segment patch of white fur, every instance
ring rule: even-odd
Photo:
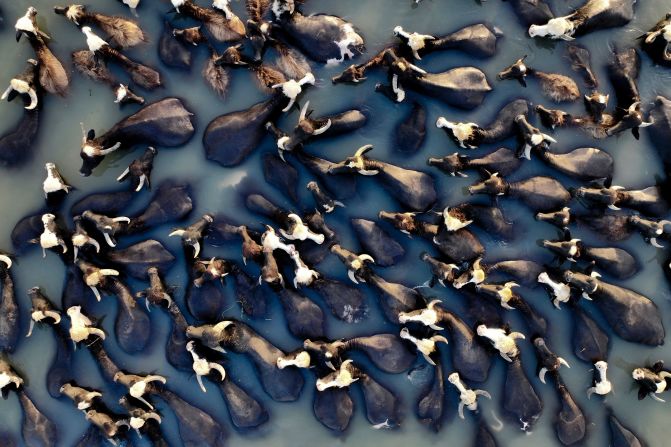
[[[344,37],[341,40],[333,42],[338,46],[340,53],[340,57],[328,59],[326,63],[327,66],[331,66],[336,65],[342,62],[347,58],[352,58],[356,55],[350,49],[350,45],[355,46],[360,46],[364,44],[363,38],[355,31],[351,23],[347,23],[342,25],[340,29],[341,33]]]
[[[79,12],[81,8],[81,5],[73,5],[75,4],[68,6],[67,10],[66,11],[66,17],[73,22],[78,25],[79,25],[78,20]]]
[[[276,19],[286,12],[293,14],[295,10],[294,0],[273,0],[271,8],[273,14]]]
[[[124,99],[125,99],[128,94],[128,87],[122,84],[119,84],[118,88],[116,90],[116,94],[115,103],[119,103]]]
[[[36,29],[32,19],[32,14],[35,8],[30,7],[24,16],[20,17],[15,24],[15,30],[20,31],[28,32],[30,33],[37,34],[37,29]]]
[[[403,28],[399,26],[394,28],[394,33],[401,36],[406,38],[408,40],[407,43],[413,53],[413,55],[416,59],[421,60],[421,58],[418,53],[418,51],[424,48],[427,40],[433,40],[436,38],[432,36],[420,34],[416,32],[409,33],[403,30]]]
[[[547,37],[553,39],[573,40],[572,36],[575,31],[575,24],[570,20],[570,16],[560,17],[551,19],[544,25],[530,25],[528,32],[531,37]]]
[[[95,53],[108,44],[106,41],[94,33],[90,27],[83,27],[82,32],[86,35],[86,39],[87,45],[90,51]]]
[[[477,124],[472,122],[464,123],[459,122],[455,123],[447,120],[443,117],[439,117],[435,124],[439,128],[446,128],[450,130],[459,143],[460,147],[465,148],[474,148],[473,146],[465,143],[468,140],[473,137],[475,129],[480,128]]]
[[[10,82],[12,89],[22,94],[28,94],[31,88],[28,82],[24,81],[23,80],[14,78]]]
[[[212,4],[213,8],[217,9],[222,11],[227,19],[230,20],[234,15],[232,11],[229,6],[230,0],[214,0]]]
[[[559,310],[559,303],[567,303],[571,296],[571,290],[569,286],[561,282],[556,282],[552,280],[546,272],[542,272],[538,277],[537,282],[548,285],[552,289],[552,293],[554,297],[553,303]]]
[[[69,333],[72,340],[76,343],[87,339],[90,334],[95,334],[104,340],[105,339],[105,335],[101,329],[89,327],[92,325],[91,320],[81,312],[81,306],[73,306],[67,309],[67,314],[69,317],[71,322],[71,326]]]
[[[47,171],[47,177],[43,183],[43,189],[45,194],[56,192],[62,190],[68,192],[68,188],[62,181],[60,177],[55,170],[55,166],[51,163],[47,163],[46,167]]]

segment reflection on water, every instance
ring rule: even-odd
[[[130,371],[156,372],[167,376],[172,385],[229,427],[231,446],[387,445],[471,445],[475,419],[467,414],[466,422],[455,417],[458,398],[452,388],[448,390],[449,414],[442,431],[437,436],[417,422],[414,412],[417,399],[427,385],[422,359],[411,373],[394,376],[378,373],[374,376],[400,395],[405,416],[400,430],[374,431],[365,419],[361,394],[354,390],[355,416],[347,433],[336,438],[319,424],[312,415],[313,388],[307,385],[299,402],[288,404],[272,403],[263,393],[247,360],[231,353],[228,372],[263,400],[271,415],[270,422],[256,432],[240,435],[231,428],[223,401],[211,385],[206,396],[199,391],[195,378],[175,371],[165,362],[164,345],[171,323],[162,311],[151,312],[154,336],[143,355],[127,356],[117,348],[113,336],[104,344],[120,366]],[[529,40],[507,3],[494,0],[480,4],[469,0],[424,0],[415,8],[411,0],[309,0],[304,11],[336,13],[352,21],[363,31],[369,56],[390,42],[394,25],[438,36],[482,20],[493,24],[505,33],[496,57],[472,62],[466,54],[450,53],[429,55],[421,63],[430,72],[473,63],[484,71],[495,88],[481,107],[467,113],[423,97],[417,97],[427,108],[430,124],[441,114],[458,121],[486,122],[510,99],[523,96],[535,103],[546,104],[533,85],[524,90],[515,83],[495,81],[495,73],[526,53],[530,67],[572,75],[564,55],[564,44]],[[191,182],[197,198],[193,216],[219,211],[256,224],[260,219],[240,207],[239,192],[250,183],[284,207],[295,208],[281,193],[263,182],[260,155],[276,150],[270,138],[239,168],[225,169],[205,161],[200,137],[209,120],[222,113],[247,107],[263,98],[246,71],[233,71],[230,92],[225,100],[216,99],[203,83],[199,72],[207,57],[205,49],[196,50],[192,72],[169,70],[158,62],[156,47],[168,2],[142,1],[139,20],[151,39],[148,45],[128,51],[131,56],[161,69],[166,87],[144,95],[150,102],[170,94],[181,97],[196,114],[197,135],[185,148],[160,150],[154,166],[153,184],[172,177]],[[117,109],[107,88],[73,74],[71,93],[66,99],[47,97],[33,160],[23,167],[0,174],[0,247],[10,249],[9,232],[18,219],[41,208],[43,200],[41,188],[46,160],[56,163],[64,177],[76,188],[66,206],[86,192],[116,190],[115,178],[140,151],[110,156],[91,178],[79,177],[80,120],[100,133],[137,108]],[[556,352],[567,359],[572,367],[561,374],[588,418],[588,445],[607,445],[606,405],[611,406],[624,423],[634,428],[652,445],[664,445],[671,433],[666,406],[648,399],[638,402],[629,377],[632,366],[669,358],[669,348],[641,347],[613,338],[609,374],[616,390],[604,401],[599,397],[587,400],[584,392],[591,383],[591,367],[571,355],[569,312],[555,310],[540,288],[521,291],[550,321],[550,340]],[[308,151],[333,160],[341,159],[363,144],[375,144],[374,157],[429,171],[436,177],[442,205],[459,203],[465,199],[463,188],[475,179],[448,178],[425,165],[428,156],[441,156],[458,150],[442,132],[430,127],[424,147],[412,157],[392,151],[393,128],[407,115],[411,103],[396,105],[372,90],[384,76],[377,72],[359,86],[331,85],[330,78],[341,69],[319,67],[314,70],[319,82],[303,96],[319,115],[357,106],[370,115],[369,124],[357,133],[311,146]],[[12,360],[28,381],[30,392],[41,409],[60,425],[60,445],[71,445],[87,427],[82,415],[67,401],[50,399],[44,387],[45,374],[55,348],[50,330],[36,330],[31,339],[23,340]],[[2,1],[6,22],[0,33],[0,82],[4,85],[32,54],[27,42],[14,43],[12,24],[31,3],[39,10],[41,27],[54,37],[50,47],[69,66],[68,52],[85,47],[84,37],[73,25],[51,12],[55,1]],[[595,144],[616,157],[615,184],[636,187],[649,185],[662,169],[644,130],[638,142],[628,133],[596,143],[573,130],[556,131],[559,150]],[[669,5],[663,0],[650,0],[637,4],[637,19],[625,28],[588,35],[579,41],[591,50],[593,65],[604,93],[612,93],[604,67],[613,46],[626,47],[661,17]],[[500,202],[520,233],[512,243],[502,243],[481,232],[475,231],[486,245],[489,259],[522,258],[551,260],[536,244],[537,239],[554,237],[554,228],[534,222],[528,210],[505,198]],[[22,330],[27,330],[29,302],[24,291],[37,284],[58,304],[65,270],[53,254],[42,259],[38,248],[19,259],[13,271],[22,312]],[[544,399],[545,410],[533,433],[527,436],[510,423],[496,436],[501,445],[557,445],[553,425],[558,404],[554,391],[534,378],[535,358],[529,342],[521,342],[524,367]],[[397,210],[397,205],[370,178],[359,181],[358,195],[327,219],[346,247],[357,248],[347,219],[358,217],[374,219],[380,209]],[[645,270],[623,284],[652,298],[659,306],[669,327],[669,291],[660,266],[661,255],[636,236],[621,245],[635,253]],[[395,233],[407,251],[404,263],[380,271],[385,278],[416,286],[428,279],[428,269],[417,260],[420,252],[431,248],[427,243]],[[368,291],[369,319],[351,326],[329,317],[326,333],[332,338],[399,329],[383,320],[373,294]],[[273,301],[268,318],[250,324],[284,351],[296,348],[300,341],[288,334],[279,303]],[[645,108],[657,94],[670,94],[668,70],[653,67],[644,55],[640,86]],[[493,412],[499,415],[503,381],[504,361],[497,358],[488,383],[482,385],[494,398],[481,403],[482,413],[489,420]],[[74,368],[80,383],[102,390],[108,390],[87,351],[77,352]],[[20,423],[19,403],[14,395],[0,403],[0,429],[18,434]],[[22,112],[17,102],[0,104],[2,131],[11,128]],[[465,298],[438,287],[429,292],[460,313]],[[178,287],[176,295],[182,303],[186,279],[184,265],[177,264],[167,282]],[[110,0],[90,0],[91,9],[108,13],[128,13],[120,3]],[[91,308],[92,316],[116,315],[114,299],[105,299]],[[513,179],[549,172],[541,162],[527,162]],[[344,268],[334,259],[327,259],[318,269],[345,281]],[[171,228],[163,227],[151,233],[175,253],[180,253],[179,241],[166,238]],[[239,247],[206,248],[206,255],[239,259]],[[177,446],[178,438],[174,418],[165,410],[163,428]],[[304,187],[311,177],[300,169],[301,208],[313,203]],[[227,317],[242,317],[229,285]],[[562,15],[581,2],[554,2],[555,12]],[[513,329],[525,328],[515,312],[504,314]],[[599,244],[590,233],[577,229],[573,234],[589,243]],[[280,120],[279,126],[288,128],[296,122],[296,111]],[[142,192],[129,215],[147,203],[150,193]],[[113,318],[104,318],[102,325],[107,333],[113,333]],[[236,0],[232,8],[243,16],[244,2]],[[568,187],[577,183],[551,172]],[[566,109],[579,114],[583,105],[576,103]],[[444,355],[446,374],[452,369],[448,358]],[[128,281],[134,291],[146,286]]]

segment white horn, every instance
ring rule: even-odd
[[[86,143],[87,139],[87,133],[85,129],[84,124],[83,122],[80,122],[80,125],[82,133],[82,142],[85,143]]]
[[[4,255],[0,255],[0,262],[4,262],[9,270],[12,266],[12,261],[8,256]]]
[[[36,93],[34,89],[32,87],[28,92],[31,101],[30,105],[26,106],[25,109],[28,110],[32,110],[36,108],[38,104],[38,98]]]
[[[298,121],[299,123],[304,120],[306,119],[307,112],[310,102],[309,100],[308,100],[301,109],[300,114]]]
[[[213,369],[219,372],[221,376],[221,380],[222,382],[225,380],[226,376],[226,372],[223,366],[217,363],[210,363],[209,365],[211,369]]]
[[[32,334],[35,323],[35,322],[31,317],[30,321],[28,334],[27,332],[26,337],[26,338],[30,337]]]
[[[5,100],[11,92],[13,89],[12,85],[10,84],[4,92],[0,98],[0,100]]]
[[[48,311],[44,311],[44,315],[53,319],[55,323],[55,324],[59,324],[61,320],[61,314],[55,311],[47,310]]]
[[[107,155],[117,150],[121,145],[121,143],[119,141],[112,146],[108,148],[102,149],[100,151],[100,155]]]
[[[372,144],[369,144],[362,146],[358,149],[354,155],[356,158],[360,157],[364,154],[373,149],[373,145]]]
[[[652,43],[661,33],[662,31],[661,29],[653,32],[649,32],[645,40],[645,43],[648,44]]]
[[[109,234],[105,232],[103,234],[106,241],[110,247],[116,247],[116,243],[112,240]]]
[[[103,340],[107,339],[105,334],[101,329],[97,328],[89,328],[89,332],[92,334],[96,335],[102,339]]]
[[[207,393],[207,391],[202,381],[202,376],[200,375],[196,375],[197,380],[200,388],[204,393]]]
[[[146,175],[144,174],[143,173],[140,177],[138,186],[137,187],[134,191],[139,192],[143,187],[146,181]]]
[[[96,299],[99,303],[101,300],[101,296],[99,292],[95,286],[90,286],[90,288],[94,294],[96,298]]]
[[[128,167],[117,177],[116,181],[119,182],[125,179],[128,175],[130,171],[130,167]]]
[[[285,112],[289,111],[294,104],[295,102],[295,98],[293,97],[291,97],[289,102],[287,106],[283,109],[282,108],[282,112]]]
[[[148,419],[152,419],[156,421],[160,424],[162,423],[162,421],[161,416],[154,412],[149,412],[151,413],[147,413],[145,417]]]
[[[421,74],[427,74],[427,72],[419,67],[413,64],[409,64],[410,68],[417,72]]]
[[[317,129],[313,132],[313,136],[317,136],[322,134],[328,130],[331,127],[332,123],[331,119],[329,119],[325,125]]]
[[[368,261],[372,263],[375,263],[375,261],[373,257],[371,255],[367,254],[361,254],[360,256],[359,254],[359,259],[363,261]]]

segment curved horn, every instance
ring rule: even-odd
[[[322,134],[328,130],[331,127],[332,123],[331,119],[328,119],[326,124],[323,126],[317,129],[313,132],[313,136],[317,136]]]
[[[38,98],[35,89],[31,88],[30,90],[29,88],[28,94],[30,98],[31,101],[29,105],[24,108],[27,110],[32,110],[36,108],[38,104]]]
[[[143,173],[140,177],[139,183],[135,190],[137,192],[139,192],[143,187],[146,181],[146,175],[144,174]]]
[[[130,167],[128,167],[117,177],[116,181],[119,182],[123,181],[129,174],[130,172]]]
[[[101,296],[100,293],[96,287],[94,286],[90,286],[90,288],[94,294],[95,297],[98,302],[102,301],[101,300]]]
[[[355,152],[354,157],[360,157],[364,155],[366,153],[372,150],[374,146],[372,144],[369,144],[362,146]]]
[[[167,301],[167,306],[169,307],[172,305],[173,301],[169,294],[167,293],[163,293],[162,295],[163,299]]]
[[[117,150],[121,145],[121,143],[119,141],[112,146],[108,148],[105,148],[100,150],[100,155],[107,155]]]
[[[163,384],[164,384],[168,381],[167,380],[164,376],[156,375],[150,375],[146,377],[145,377],[144,381],[148,383],[153,382],[160,382]]]
[[[282,108],[282,112],[286,112],[290,110],[294,104],[295,102],[295,97],[290,97],[290,100],[286,107],[283,110]]]
[[[6,265],[8,269],[12,267],[12,260],[6,255],[0,255],[0,262],[2,262]]]
[[[218,323],[213,327],[215,330],[220,331],[224,330],[226,328],[231,325],[234,325],[234,323],[235,322],[226,320]]]
[[[226,377],[226,373],[225,369],[222,365],[213,362],[208,365],[210,368],[215,370],[219,372],[221,376],[221,380],[222,382],[224,381]]]
[[[35,320],[31,318],[30,320],[29,329],[28,333],[26,334],[26,338],[30,337],[32,334],[34,328],[35,322]]]
[[[53,319],[54,320],[54,324],[59,324],[61,320],[61,316],[60,313],[52,310],[46,310],[48,311],[44,311],[44,315]]]
[[[154,412],[149,412],[144,414],[145,419],[152,419],[156,421],[160,424],[162,423],[162,421],[161,416]]]
[[[92,334],[96,335],[103,340],[107,339],[106,338],[104,331],[98,328],[88,328],[90,334]]]
[[[10,84],[7,88],[3,93],[1,97],[0,96],[0,100],[5,100],[11,92],[13,89],[12,85]]]
[[[309,72],[305,74],[303,78],[298,81],[298,84],[301,86],[307,83],[312,85],[315,83],[315,79],[314,75],[310,72]]]
[[[441,302],[440,300],[435,299],[428,303],[427,308],[427,309],[432,310],[433,310],[435,306]]]
[[[662,33],[662,29],[659,29],[659,30],[652,32],[647,33],[647,36],[644,41],[646,44],[650,44]]]
[[[543,139],[549,141],[553,143],[557,143],[557,140],[549,135],[543,133],[542,135]]]
[[[308,100],[301,109],[298,121],[299,123],[304,120],[306,119],[307,112],[310,102],[309,100]]]
[[[196,377],[198,383],[201,390],[205,393],[207,392],[207,391],[202,381],[202,376],[197,374]]]
[[[663,55],[664,60],[668,61],[671,60],[671,53],[670,51],[671,43],[667,42],[667,43],[664,50]]]
[[[372,263],[375,263],[375,261],[373,257],[371,255],[367,254],[360,254],[358,258],[362,261],[368,261]]]

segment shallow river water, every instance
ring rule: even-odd
[[[460,52],[442,52],[425,57],[420,66],[434,72],[471,63],[483,70],[494,88],[481,107],[467,113],[422,96],[410,94],[427,107],[429,127],[426,142],[418,153],[409,157],[393,150],[393,129],[408,112],[411,103],[395,104],[374,91],[374,84],[385,80],[379,71],[359,86],[331,85],[330,78],[344,67],[312,66],[318,82],[302,96],[319,115],[356,107],[366,111],[371,120],[359,132],[311,145],[307,151],[337,161],[367,143],[376,145],[372,157],[431,172],[438,184],[440,207],[468,200],[463,188],[476,179],[451,178],[426,165],[426,158],[456,152],[456,145],[432,125],[441,114],[453,120],[487,123],[505,102],[520,96],[548,106],[532,81],[526,90],[513,81],[496,81],[496,73],[526,53],[529,66],[574,76],[564,55],[564,45],[530,40],[508,3],[496,0],[479,3],[472,0],[424,0],[416,7],[411,0],[308,0],[304,13],[333,13],[350,20],[364,33],[368,58],[392,41],[393,26],[438,36],[477,22],[489,22],[504,32],[495,57],[474,61]],[[403,421],[397,430],[374,430],[366,420],[361,393],[354,389],[355,415],[346,433],[335,437],[311,413],[314,388],[310,373],[299,402],[276,404],[264,394],[248,361],[233,354],[226,367],[269,409],[270,421],[252,433],[236,433],[218,390],[207,380],[208,394],[201,393],[194,376],[178,372],[165,361],[164,347],[171,323],[166,313],[156,308],[151,313],[153,337],[144,353],[131,357],[119,349],[111,335],[104,344],[119,366],[130,371],[154,372],[167,376],[171,385],[227,427],[230,446],[388,446],[472,446],[476,419],[468,413],[464,422],[456,416],[457,394],[448,386],[449,416],[437,435],[419,423],[415,414],[416,401],[427,385],[421,379],[425,362],[418,357],[412,382],[406,373],[394,376],[375,372],[374,376],[400,396]],[[180,97],[195,114],[196,136],[182,148],[159,150],[153,169],[153,185],[171,177],[191,183],[196,201],[191,221],[206,212],[220,212],[254,224],[260,220],[241,206],[240,195],[251,185],[287,209],[307,209],[313,204],[305,185],[311,178],[290,156],[288,160],[300,170],[300,207],[263,180],[260,156],[276,150],[270,137],[239,167],[226,169],[205,159],[201,139],[204,128],[216,115],[248,107],[264,98],[245,70],[233,71],[230,92],[224,101],[209,92],[199,73],[207,55],[204,49],[196,50],[192,72],[170,70],[158,61],[157,46],[168,1],[142,0],[139,10],[141,26],[149,33],[150,42],[127,53],[161,70],[166,88],[142,93],[149,102],[171,95]],[[40,209],[43,203],[44,162],[54,162],[74,189],[64,209],[87,192],[121,189],[114,179],[144,148],[110,157],[88,178],[79,177],[80,121],[101,133],[138,106],[116,107],[107,88],[73,73],[68,98],[46,97],[32,161],[16,169],[0,168],[0,247],[11,251],[10,231],[19,219]],[[612,336],[609,376],[615,391],[606,398],[586,398],[585,390],[592,384],[592,366],[573,356],[569,337],[573,327],[570,312],[555,310],[542,288],[520,290],[549,321],[551,346],[572,365],[561,374],[589,421],[585,445],[608,446],[607,406],[651,446],[669,446],[671,406],[648,399],[639,402],[630,375],[632,367],[671,359],[670,344],[654,348],[635,345]],[[50,48],[71,71],[69,52],[86,47],[84,36],[70,23],[52,12],[53,0],[0,0],[5,20],[0,32],[0,85],[5,86],[33,53],[26,41],[15,43],[13,23],[31,4],[38,9],[41,28],[54,37]],[[53,400],[45,390],[45,374],[55,349],[51,329],[36,329],[32,337],[21,341],[10,361],[24,374],[30,393],[41,410],[59,424],[59,445],[73,445],[88,424],[68,399]],[[574,130],[556,131],[559,151],[594,145],[611,153],[616,159],[614,185],[648,187],[663,170],[644,128],[639,142],[629,132],[598,142]],[[635,46],[637,37],[671,9],[669,0],[643,0],[636,5],[636,19],[624,28],[593,33],[578,40],[592,52],[592,61],[603,91],[614,97],[605,68],[613,47]],[[516,224],[516,239],[505,244],[476,229],[487,250],[487,259],[535,259],[549,263],[552,257],[537,246],[537,239],[556,237],[552,226],[534,221],[530,211],[509,198],[501,200],[507,218]],[[25,291],[37,285],[58,304],[65,274],[64,266],[51,252],[44,260],[38,246],[19,258],[13,270],[23,333],[27,332],[30,303]],[[544,412],[531,433],[524,433],[510,421],[495,435],[500,445],[539,446],[559,445],[553,425],[559,404],[550,383],[543,385],[534,374],[535,358],[530,342],[521,341],[524,368],[544,402]],[[666,328],[671,328],[671,294],[660,263],[666,255],[635,236],[621,245],[635,254],[644,269],[630,280],[618,282],[653,299],[659,305]],[[398,205],[371,178],[358,181],[358,194],[346,202],[348,207],[326,217],[345,247],[360,250],[348,221],[355,216],[375,219],[379,210],[398,210]],[[430,278],[427,267],[417,259],[420,251],[433,250],[425,241],[410,239],[386,226],[407,251],[401,264],[377,271],[386,279],[416,286]],[[331,339],[399,330],[383,318],[373,292],[364,285],[369,309],[367,319],[351,325],[335,320],[327,310],[327,334]],[[289,334],[279,303],[275,299],[265,320],[243,319],[282,350],[291,351],[302,342]],[[671,70],[653,66],[644,54],[639,84],[646,110],[657,94],[671,95]],[[481,385],[494,399],[481,401],[481,410],[487,421],[501,415],[504,360],[497,357],[487,382]],[[87,350],[77,350],[74,369],[80,384],[109,391]],[[10,431],[19,439],[21,411],[16,395],[0,402],[0,432]],[[116,302],[111,297],[91,307],[90,314],[103,319],[102,328],[112,335]],[[561,180],[568,187],[578,184],[533,159],[512,176],[513,180],[544,172]],[[13,127],[22,112],[18,101],[0,104],[1,134]],[[182,305],[187,275],[181,258],[168,274],[167,283],[178,286],[176,298]],[[90,9],[111,14],[128,14],[128,9],[114,0],[89,0]],[[425,294],[442,299],[459,313],[464,299],[450,289],[436,288]],[[166,225],[149,234],[175,253],[182,253],[178,239],[166,237],[173,227]],[[347,282],[345,268],[333,256],[318,266],[319,271]],[[239,245],[205,248],[206,257],[217,255],[239,260]],[[175,421],[166,408],[162,427],[173,445],[180,445]],[[581,1],[551,1],[555,14],[564,15]],[[229,284],[227,317],[242,318]],[[605,244],[587,230],[576,229],[573,234],[588,243]],[[128,215],[144,206],[152,194],[144,190],[136,199]],[[523,330],[523,322],[513,311],[503,314],[513,328]],[[294,125],[298,115],[294,110],[277,123],[286,130]],[[442,351],[446,375],[452,370],[447,348]],[[602,324],[604,320],[591,303],[584,306]],[[233,1],[233,9],[244,18],[244,2]],[[110,391],[105,402],[113,406],[119,396]],[[138,281],[128,281],[135,292],[147,287]],[[566,108],[577,113],[583,108],[577,103]],[[124,238],[123,245],[140,239]],[[472,155],[492,150],[487,146]]]

